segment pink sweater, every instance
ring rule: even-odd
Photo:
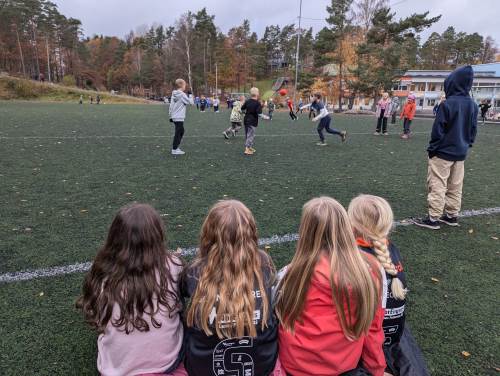
[[[154,318],[161,323],[161,327],[157,329],[149,322],[150,328],[149,332],[140,332],[134,329],[129,335],[108,323],[104,333],[98,337],[98,348],[97,367],[101,375],[106,376],[133,375],[153,373],[163,373],[172,366],[177,359],[182,345],[183,337],[183,329],[179,311],[173,314],[169,319],[168,312],[161,310]],[[174,265],[168,265],[175,280],[179,279],[182,267]],[[117,318],[120,310],[116,305],[113,312],[113,318]],[[174,286],[174,291],[178,292],[178,286]]]

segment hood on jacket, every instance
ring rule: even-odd
[[[184,93],[183,91],[179,90],[174,90],[172,93],[172,101],[176,102],[180,100],[181,100],[181,98]]]
[[[473,68],[469,65],[459,68],[455,69],[446,79],[444,83],[444,87],[447,98],[451,96],[468,96],[472,86],[474,75]]]

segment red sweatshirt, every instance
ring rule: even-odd
[[[384,335],[382,324],[384,316],[384,310],[381,303],[377,311],[368,334],[355,341],[351,341],[344,336],[336,309],[332,299],[332,293],[329,280],[330,266],[327,258],[323,257],[318,263],[313,274],[301,318],[295,322],[294,335],[280,326],[279,335],[279,353],[280,361],[286,372],[296,376],[335,376],[357,367],[361,359],[365,368],[375,376],[383,376],[386,367],[386,363],[383,351]]]
[[[287,103],[288,107],[290,111],[293,111],[293,104],[292,100],[288,100]]]
[[[408,101],[403,108],[400,118],[406,118],[409,120],[413,120],[416,110],[416,105],[414,101]]]

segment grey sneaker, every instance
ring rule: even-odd
[[[421,227],[430,229],[435,230],[439,230],[440,226],[439,221],[431,219],[428,215],[427,217],[420,219],[416,219],[412,221],[415,225]]]
[[[455,226],[453,227],[459,226],[458,219],[457,217],[453,217],[449,216],[446,214],[445,214],[437,220],[440,222],[446,224],[450,226]]]

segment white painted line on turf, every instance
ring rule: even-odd
[[[61,139],[71,140],[88,139],[145,139],[168,138],[172,138],[174,135],[143,135],[145,136],[137,135],[91,135],[89,136],[0,136],[0,139],[9,140],[20,140],[24,139],[29,140],[35,139],[36,140],[52,139],[56,140]],[[310,133],[295,133],[273,134],[258,134],[255,136],[264,138],[269,137],[293,137],[316,136],[318,133],[312,132]],[[225,139],[222,135],[202,135],[184,136],[183,139],[188,138],[216,138]],[[348,135],[372,135],[374,132],[348,132]],[[413,132],[414,135],[421,134],[430,134],[430,132]]]
[[[15,272],[5,273],[0,275],[0,283],[9,283],[32,280],[37,278],[52,277],[81,272],[85,272],[89,270],[91,266],[91,262],[85,262],[68,265]],[[293,242],[298,240],[298,234],[294,233],[277,235],[266,238],[261,238],[258,243],[261,246]],[[500,214],[500,207],[493,207],[474,210],[466,210],[461,212],[459,216],[462,218],[466,218],[480,216]],[[199,250],[195,247],[181,249],[181,256],[193,256]],[[412,225],[411,218],[395,221],[395,226],[407,226]]]

